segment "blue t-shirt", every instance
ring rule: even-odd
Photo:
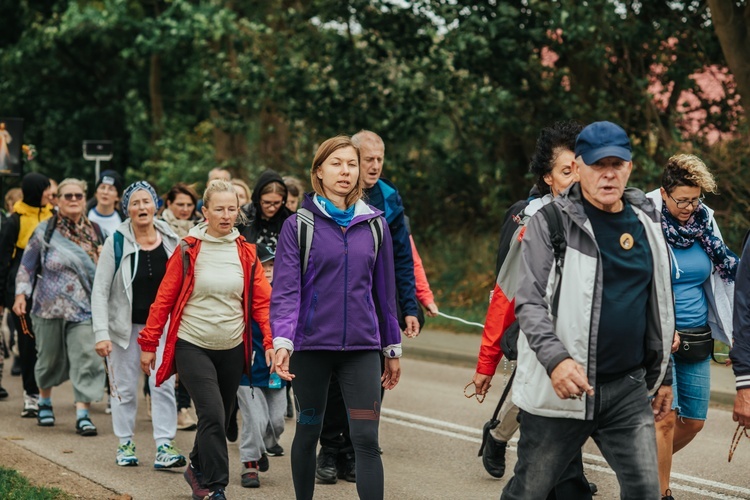
[[[710,276],[712,269],[711,261],[700,245],[695,242],[691,247],[684,249],[672,248],[673,255],[672,270],[672,279],[675,302],[676,328],[691,328],[707,325],[708,307],[706,295],[703,285]]]

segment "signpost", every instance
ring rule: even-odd
[[[113,148],[112,141],[107,141],[103,140],[99,141],[95,140],[85,140],[83,143],[83,159],[90,161],[95,161],[95,182],[98,181],[100,174],[100,161],[110,161],[113,156]]]

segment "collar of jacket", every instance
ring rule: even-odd
[[[582,226],[589,220],[585,214],[580,183],[576,182],[571,185],[568,189],[560,194],[555,200],[564,212],[570,216],[575,222]],[[652,221],[657,222],[661,219],[659,212],[654,205],[653,201],[646,197],[645,193],[638,188],[627,187],[624,192],[623,197],[628,203],[645,213]]]
[[[359,206],[355,210],[355,215],[348,227],[350,227],[363,221],[367,221],[383,214],[384,213],[371,205],[368,205],[360,199],[356,202]],[[333,223],[335,223],[329,216],[322,212],[312,199],[312,196],[308,193],[306,193],[301,205],[312,212],[317,216]]]

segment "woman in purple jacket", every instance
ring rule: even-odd
[[[359,177],[359,152],[348,136],[336,136],[321,144],[312,163],[311,178],[314,194],[305,196],[300,211],[286,220],[280,233],[276,255],[276,273],[271,306],[271,323],[277,357],[277,373],[286,380],[293,380],[298,413],[296,430],[291,453],[294,486],[297,499],[312,499],[314,490],[316,461],[315,450],[321,429],[331,375],[335,374],[339,380],[350,420],[350,431],[356,458],[357,492],[361,499],[382,499],[384,495],[383,467],[378,448],[378,431],[381,397],[380,385],[387,389],[395,388],[400,376],[400,333],[396,313],[396,298],[391,237],[380,211],[362,201],[362,189]],[[305,258],[298,239],[298,230],[303,231],[312,229],[309,257]],[[381,375],[379,351],[385,355],[385,368]]]

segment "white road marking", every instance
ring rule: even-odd
[[[457,424],[450,422],[388,408],[383,408],[380,413],[382,421],[441,435],[474,443],[481,444],[481,429]],[[679,473],[672,472],[671,477],[675,479],[704,486],[723,490],[742,495],[741,497],[728,495],[687,485],[675,484],[670,487],[674,490],[684,491],[703,495],[707,497],[721,499],[745,499],[750,498],[750,489],[729,484],[714,481]],[[586,468],[610,474],[615,474],[606,464],[606,460],[601,456],[588,453],[584,453],[582,457],[586,460],[605,464],[605,466],[587,463],[583,463]],[[513,437],[511,443],[517,443],[518,439]],[[511,446],[510,450],[515,452],[516,448]]]

